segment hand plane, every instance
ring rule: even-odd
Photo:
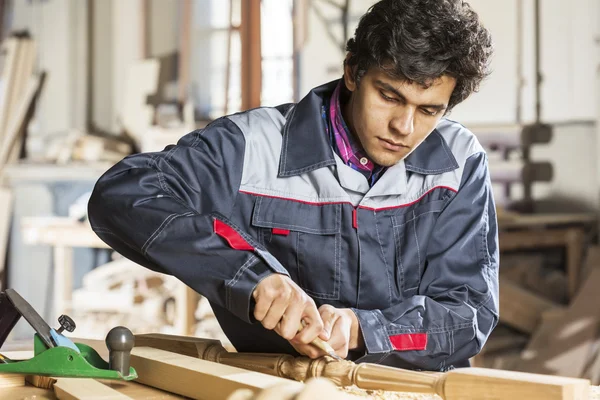
[[[12,360],[0,355],[0,373],[10,373],[38,375],[61,377],[81,377],[90,378],[132,380],[138,378],[135,369],[129,366],[130,352],[134,345],[134,337],[131,331],[124,327],[115,327],[107,334],[106,343],[109,353],[109,362],[104,361],[93,348],[84,344],[73,342],[62,334],[63,329],[71,333],[75,328],[75,322],[69,317],[63,314],[59,318],[60,329],[52,329],[26,300],[22,298],[14,289],[8,289],[0,293],[0,348],[21,316],[35,329],[34,340],[34,357],[28,360]]]

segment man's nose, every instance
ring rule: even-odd
[[[390,124],[393,131],[401,135],[406,136],[411,135],[414,131],[414,122],[415,110],[411,107],[404,107],[396,113],[393,118]]]

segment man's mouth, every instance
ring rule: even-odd
[[[401,143],[397,143],[392,141],[380,138],[378,138],[382,146],[387,149],[391,151],[398,152],[409,148],[409,146],[407,146]]]

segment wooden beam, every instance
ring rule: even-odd
[[[93,379],[79,378],[59,378],[53,387],[56,397],[60,400],[104,400],[108,399],[121,400],[133,400],[132,398],[123,394]]]
[[[541,320],[542,313],[552,309],[559,309],[562,307],[554,303],[539,296],[533,294],[507,279],[500,277],[500,320],[510,326],[526,333],[532,333],[537,327]]]
[[[242,100],[241,109],[245,110],[261,106],[262,80],[261,33],[261,20],[260,16],[261,8],[261,0],[241,0],[241,19],[240,28],[241,50],[241,91]]]
[[[292,387],[296,386],[301,387],[301,383],[225,365],[220,364],[148,347],[135,347],[131,354],[131,364],[139,374],[138,382],[177,394],[196,399],[225,400],[238,389],[249,389],[256,392],[273,386],[286,384]]]

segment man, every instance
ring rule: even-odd
[[[498,260],[496,216],[485,153],[470,131],[443,116],[474,91],[487,74],[492,40],[469,6],[459,0],[384,0],[374,5],[361,19],[354,38],[348,40],[343,79],[316,88],[297,104],[259,108],[218,119],[202,130],[192,132],[162,152],[130,156],[113,167],[98,181],[89,205],[90,222],[98,235],[118,252],[148,268],[173,275],[209,299],[222,328],[238,351],[302,353],[314,358],[324,354],[309,343],[317,337],[329,342],[339,356],[401,367],[442,371],[468,365],[468,359],[479,352],[498,320]]]

